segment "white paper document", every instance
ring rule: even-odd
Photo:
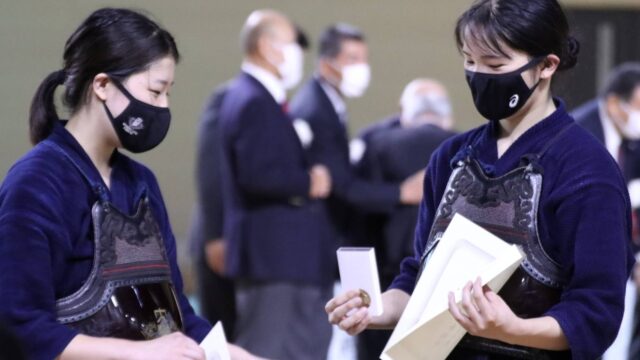
[[[337,256],[342,289],[343,291],[363,289],[370,297],[369,314],[373,316],[378,316],[382,314],[383,310],[380,286],[377,266],[374,247],[342,247],[337,250]]]
[[[476,280],[479,275],[483,284],[487,284],[493,291],[498,292],[522,261],[523,255],[518,247],[505,242],[461,215],[456,214],[447,228],[435,249],[428,260],[426,266],[402,315],[381,356],[382,360],[440,360],[445,359],[465,334],[465,330],[457,322],[448,311],[448,292],[453,291],[459,304],[462,289],[467,282]]]
[[[207,360],[231,360],[230,356],[227,341],[224,332],[222,324],[219,320],[216,324],[203,340],[200,344],[200,347],[204,349]]]

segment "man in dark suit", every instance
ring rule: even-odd
[[[308,162],[289,116],[285,112],[286,89],[294,86],[301,76],[302,52],[297,44],[294,27],[284,15],[270,10],[260,10],[251,14],[244,25],[241,36],[245,56],[241,73],[228,84],[219,114],[222,143],[222,181],[224,192],[224,235],[227,241],[225,272],[236,280],[236,303],[238,314],[236,325],[237,343],[260,356],[281,359],[325,359],[332,331],[321,309],[332,294],[332,276],[335,263],[335,244],[327,234],[327,220],[323,202],[316,200],[327,196],[331,188],[331,180],[326,167]]]
[[[600,97],[585,104],[576,109],[571,113],[577,122],[601,141],[620,166],[628,185],[629,193],[633,210],[633,244],[637,254],[640,249],[640,229],[638,221],[640,213],[640,63],[625,63],[613,70]],[[626,319],[630,319],[634,311],[633,306],[625,308],[625,317],[617,339],[604,356],[604,359],[613,359],[624,358],[623,354],[627,352],[627,344],[631,343],[628,349],[628,359],[640,359],[640,302],[636,301],[635,318],[627,323]],[[626,303],[633,303],[628,297],[637,298],[637,293],[633,288],[628,286]],[[635,275],[639,272],[636,264],[634,277],[636,290],[640,282],[640,276]]]
[[[445,87],[435,80],[419,78],[409,83],[405,88],[400,100],[400,113],[366,128],[351,143],[351,149],[358,153],[352,156],[357,173],[362,177],[376,183],[391,183],[401,181],[417,171],[426,168],[431,155],[442,142],[454,134],[450,131],[453,121],[449,99]],[[389,286],[399,269],[401,260],[414,254],[413,242],[418,213],[418,205],[397,206],[391,213],[383,214],[360,211],[358,215],[359,221],[353,224],[352,234],[373,243],[377,252],[381,284],[383,288]],[[364,331],[358,338],[358,358],[363,360],[377,358],[382,351],[392,331]]]
[[[200,118],[198,129],[198,142],[196,156],[196,185],[197,199],[190,229],[190,242],[191,252],[195,259],[194,264],[196,272],[201,313],[207,320],[214,324],[218,321],[222,321],[227,338],[233,342],[235,323],[235,295],[233,282],[224,276],[224,252],[225,244],[223,238],[223,206],[221,176],[222,147],[219,126],[219,111],[226,89],[226,84],[216,89],[208,100]]]
[[[234,341],[236,308],[235,303],[235,288],[232,280],[227,278],[224,274],[224,264],[225,242],[223,236],[223,193],[221,181],[221,176],[222,147],[219,128],[219,110],[226,91],[226,83],[216,88],[206,102],[199,120],[196,157],[196,186],[197,194],[195,207],[190,230],[190,245],[196,272],[201,314],[212,323],[216,323],[219,319],[223,324],[228,341]],[[300,26],[296,26],[297,37],[296,41],[305,52],[310,45],[306,34]]]
[[[337,24],[327,28],[320,37],[318,62],[314,76],[299,90],[291,101],[290,108],[292,117],[309,124],[314,138],[308,150],[307,157],[313,161],[324,164],[329,168],[333,183],[332,193],[327,205],[332,219],[334,236],[344,238],[348,221],[349,206],[353,206],[379,212],[390,212],[400,203],[418,204],[422,196],[422,173],[417,174],[408,180],[391,183],[371,183],[357,177],[350,163],[348,125],[345,98],[362,96],[368,85],[370,76],[368,61],[368,50],[364,36],[357,28],[346,24]]]

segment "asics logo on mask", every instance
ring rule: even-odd
[[[530,88],[521,75],[526,71],[538,65],[544,60],[545,56],[540,56],[532,59],[526,64],[516,70],[504,73],[484,73],[469,71],[465,71],[468,84],[470,88],[475,105],[479,113],[488,120],[495,121],[508,118],[514,115],[528,100],[536,88],[540,83],[540,79]]]
[[[142,118],[138,117],[133,117],[129,118],[128,123],[123,123],[123,127],[124,131],[131,135],[138,135],[138,130],[140,130],[144,129],[144,123]]]
[[[510,98],[509,105],[509,107],[512,108],[516,107],[519,101],[519,95],[515,94]]]

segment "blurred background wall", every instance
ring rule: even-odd
[[[317,37],[325,26],[336,21],[346,21],[362,28],[367,33],[373,76],[371,86],[364,97],[349,102],[351,135],[356,134],[361,127],[397,111],[397,100],[404,85],[413,78],[420,76],[434,77],[444,82],[450,89],[458,130],[465,130],[482,123],[472,104],[462,70],[462,60],[457,51],[453,39],[453,28],[458,15],[469,6],[471,0],[405,0],[383,1],[359,0],[290,0],[268,1],[240,0],[233,1],[175,0],[107,1],[71,0],[49,1],[25,0],[0,0],[0,181],[14,161],[29,149],[27,119],[31,97],[42,79],[50,72],[60,68],[63,46],[68,36],[91,11],[104,6],[120,6],[146,10],[174,34],[183,57],[177,71],[176,84],[172,91],[171,106],[174,121],[168,137],[160,146],[149,153],[134,156],[155,170],[163,191],[179,246],[184,249],[194,196],[193,183],[195,136],[197,121],[203,103],[214,87],[237,74],[241,57],[238,44],[238,32],[247,15],[256,8],[273,7],[286,13],[306,30],[312,41],[312,48],[306,59],[307,75],[313,66]],[[563,0],[563,4],[569,12],[583,44],[582,62],[573,74],[559,80],[558,94],[567,98],[571,107],[592,96],[606,70],[624,60],[640,59],[640,0]]]

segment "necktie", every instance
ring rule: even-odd
[[[637,209],[632,209],[631,214],[632,236],[632,240],[636,246],[640,246],[640,225],[637,212],[636,213]],[[622,172],[624,178],[627,179],[627,172],[625,166],[626,154],[626,150],[630,144],[625,140],[623,139],[618,149],[618,153],[617,160],[620,168]]]

